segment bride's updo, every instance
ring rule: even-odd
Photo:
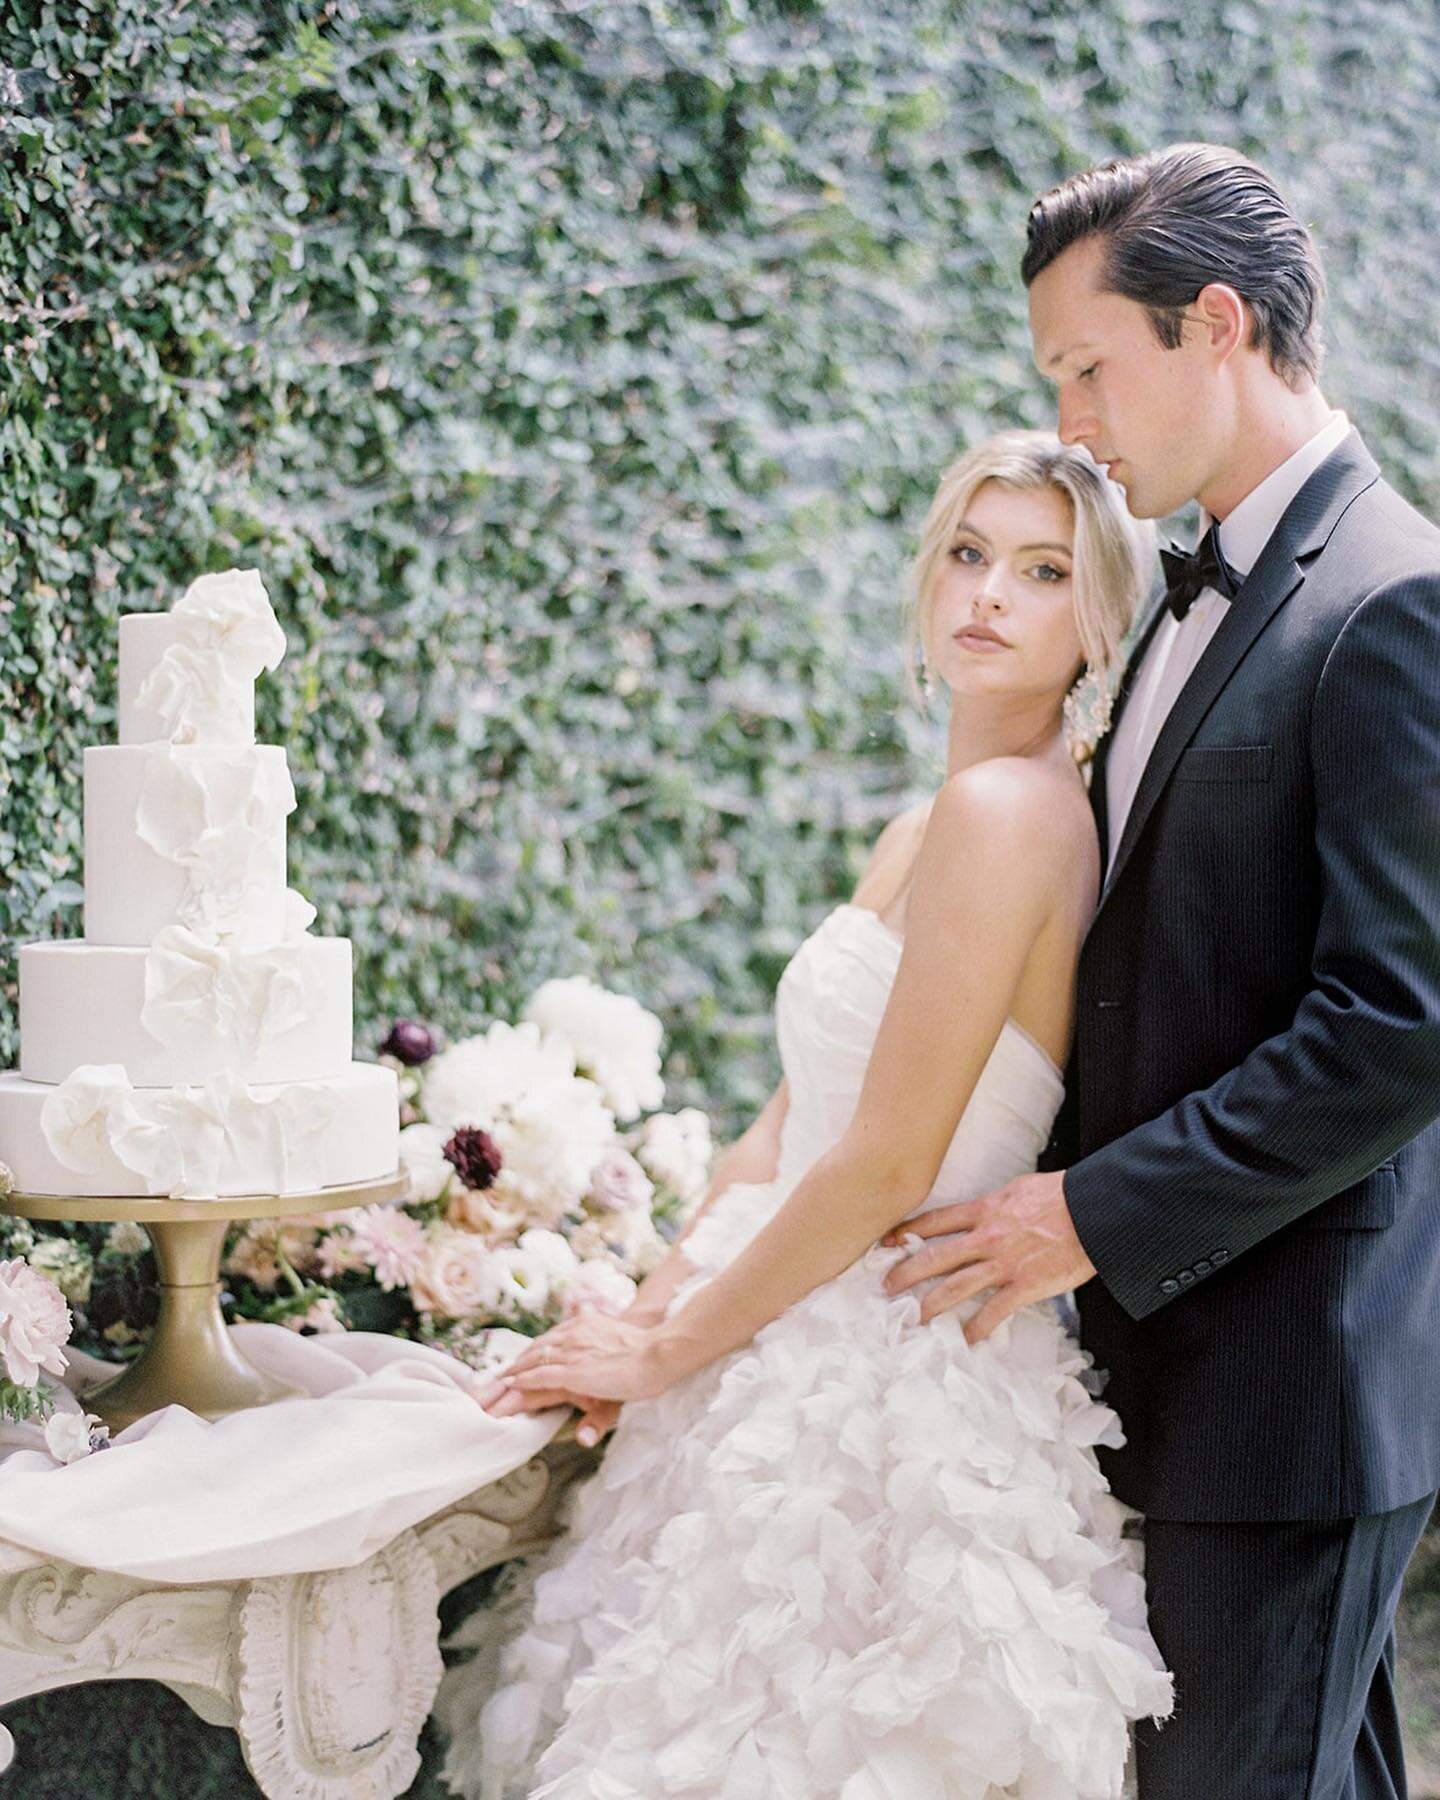
[[[933,588],[958,524],[979,487],[988,481],[1019,491],[1056,487],[1069,500],[1074,522],[1072,590],[1078,633],[1088,668],[1103,681],[1153,579],[1156,553],[1153,525],[1130,516],[1122,491],[1083,448],[1065,446],[1053,432],[1018,429],[999,433],[961,456],[944,472],[928,513],[908,581],[907,664],[913,684],[917,647],[925,646]]]

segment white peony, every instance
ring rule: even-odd
[[[656,1114],[645,1122],[636,1154],[641,1164],[654,1179],[674,1192],[686,1208],[699,1203],[705,1192],[713,1150],[709,1120],[704,1112],[695,1108],[687,1108],[672,1114]]]
[[[406,1126],[399,1134],[400,1166],[407,1179],[405,1202],[411,1204],[434,1201],[443,1197],[456,1171],[442,1153],[450,1135],[435,1125],[421,1122]]]
[[[664,1092],[660,1061],[661,1022],[631,997],[610,992],[583,976],[546,981],[529,1001],[523,1016],[545,1031],[569,1042],[577,1065],[599,1085],[607,1104],[619,1120],[628,1121],[663,1104]]]
[[[567,1317],[587,1309],[616,1317],[626,1311],[635,1299],[636,1282],[605,1258],[598,1258],[581,1264],[565,1291],[564,1308]]]
[[[584,1198],[595,1163],[614,1142],[614,1120],[596,1084],[575,1074],[574,1054],[565,1040],[546,1035],[532,1021],[513,1027],[501,1020],[484,1034],[460,1042],[428,1064],[422,1097],[428,1119],[449,1137],[460,1126],[479,1126],[493,1137],[503,1156],[506,1194],[521,1200],[534,1218],[551,1224]]]
[[[45,1423],[44,1434],[47,1450],[56,1462],[67,1466],[91,1454],[97,1440],[103,1442],[108,1435],[108,1429],[97,1415],[80,1412],[65,1411],[56,1413]]]
[[[19,1257],[0,1261],[0,1358],[6,1377],[20,1387],[34,1386],[42,1370],[57,1376],[63,1375],[67,1364],[61,1346],[69,1339],[72,1323],[64,1298],[54,1283]]]

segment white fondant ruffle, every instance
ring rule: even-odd
[[[446,1773],[457,1792],[490,1800],[679,1800],[813,1800],[819,1793],[851,1800],[990,1800],[1113,1800],[1120,1794],[1130,1720],[1169,1712],[1172,1688],[1146,1629],[1143,1584],[1090,1447],[1120,1441],[1118,1421],[1081,1383],[1089,1362],[1046,1307],[1027,1309],[973,1350],[956,1311],[922,1327],[917,1296],[885,1297],[880,1278],[902,1251],[875,1250],[762,1330],[752,1344],[650,1402],[628,1405],[598,1474],[575,1498],[572,1532],[514,1581],[509,1600],[474,1616],[455,1641],[482,1647],[481,1657],[447,1675],[440,1717],[453,1735]],[[745,1184],[728,1189],[686,1244],[704,1267],[671,1303],[679,1307],[774,1211],[777,1189]]]
[[[326,1138],[336,1108],[333,1094],[285,1087],[269,1091],[251,1088],[231,1074],[219,1075],[194,1088],[135,1089],[119,1065],[86,1065],[76,1070],[45,1102],[41,1124],[51,1151],[64,1166],[102,1181],[116,1162],[143,1180],[147,1194],[203,1199],[221,1191],[221,1171],[237,1167],[246,1171],[257,1193],[304,1192],[324,1185]]]
[[[178,633],[144,681],[138,696],[138,707],[158,717],[165,735],[175,743],[223,744],[243,737],[249,730],[251,689],[260,672],[277,668],[286,650],[285,638],[257,571],[233,569],[197,578],[169,614]]]
[[[173,1051],[201,1050],[220,1042],[250,1056],[309,1018],[321,1003],[324,992],[314,962],[306,954],[306,931],[316,915],[313,907],[291,889],[285,938],[279,943],[261,947],[182,925],[169,926],[156,937],[145,958],[145,999],[140,1022],[157,1041]]]
[[[295,791],[285,764],[243,748],[196,757],[178,756],[159,744],[146,752],[146,767],[136,814],[137,835],[157,854],[181,868],[187,888],[177,912],[177,923],[196,931],[229,934],[242,931],[257,902],[263,903],[269,853],[276,833],[296,805]]]

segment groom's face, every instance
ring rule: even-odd
[[[1219,396],[1213,359],[1206,353],[1205,334],[1186,324],[1181,345],[1171,350],[1160,343],[1143,305],[1103,288],[1104,241],[1092,235],[1071,245],[1033,280],[1028,297],[1036,368],[1058,387],[1058,434],[1067,444],[1083,444],[1125,490],[1130,511],[1139,518],[1164,518],[1202,491],[1216,447]]]

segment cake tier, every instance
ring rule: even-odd
[[[295,803],[284,750],[274,746],[239,748],[152,745],[89,748],[84,752],[85,941],[96,945],[146,947],[167,926],[209,927],[264,943],[281,938],[286,922],[286,820]]]
[[[183,651],[191,641],[192,630],[183,616],[168,613],[122,614],[118,631],[118,735],[121,746],[171,740],[174,729],[154,704],[141,705],[141,690],[167,651],[174,647]],[[207,742],[246,746],[254,743],[254,684],[241,684],[225,694],[225,706],[213,708],[205,738]]]
[[[398,1101],[395,1075],[388,1068],[358,1063],[327,1079],[256,1087],[229,1102],[229,1118],[217,1121],[206,1174],[216,1174],[208,1196],[290,1192],[352,1184],[390,1174],[398,1164]],[[47,1101],[57,1096],[58,1088],[11,1073],[0,1075],[0,1160],[9,1166],[21,1191],[44,1194],[141,1196],[156,1191],[143,1175],[125,1165],[111,1146],[105,1128],[88,1133],[88,1153],[76,1156],[71,1138],[66,1154],[89,1165],[84,1171],[69,1167],[56,1156],[42,1118]],[[286,1127],[279,1114],[266,1130],[271,1106],[300,1121],[304,1142],[285,1147]],[[202,1087],[180,1094],[211,1121],[217,1110]],[[140,1093],[141,1106],[158,1095]]]
[[[147,949],[74,942],[30,944],[19,951],[21,1073],[30,1080],[59,1083],[81,1064],[119,1064],[136,1087],[170,1087],[230,1071],[246,1082],[271,1084],[334,1077],[350,1064],[352,1034],[350,941],[306,936],[262,952],[227,951],[174,927]]]

